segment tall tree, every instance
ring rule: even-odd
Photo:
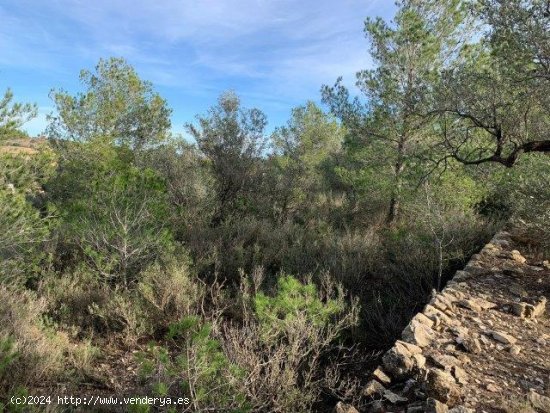
[[[547,0],[480,0],[476,9],[477,17],[483,25],[484,32],[480,33],[480,42],[474,47],[467,47],[444,75],[436,92],[434,113],[438,116],[442,141],[449,156],[465,164],[477,164],[493,162],[512,167],[523,153],[536,152],[550,152],[550,139],[548,133],[550,117],[550,6]]]
[[[151,83],[141,79],[133,68],[123,58],[112,58],[105,60],[101,58],[94,71],[81,70],[80,79],[86,90],[73,96],[63,90],[52,90],[51,95],[56,107],[56,114],[50,117],[48,132],[49,138],[85,142],[101,140],[109,144],[114,144],[138,150],[162,142],[167,138],[171,126],[170,117],[171,111],[166,102],[153,88]]]
[[[307,102],[305,106],[301,106],[293,109],[291,118],[286,126],[276,129],[272,137],[274,148],[274,153],[271,160],[276,172],[274,177],[278,179],[275,185],[275,205],[280,221],[285,221],[291,213],[301,208],[310,210],[316,197],[323,189],[324,167],[330,156],[339,151],[343,140],[344,132],[334,117],[326,114],[314,102]]]
[[[417,144],[422,138],[425,121],[421,114],[426,106],[432,82],[458,45],[459,29],[464,33],[465,11],[464,6],[459,0],[432,1],[404,0],[398,3],[399,8],[394,23],[388,23],[379,18],[366,20],[365,32],[371,46],[370,53],[375,63],[375,68],[361,71],[357,75],[357,85],[368,99],[364,106],[357,100],[350,102],[348,93],[339,81],[333,88],[323,87],[323,99],[331,108],[349,126],[352,133],[352,140],[360,142],[354,146],[378,148],[379,159],[373,159],[379,168],[389,169],[391,180],[386,222],[393,223],[399,215],[405,174]]]
[[[212,225],[216,226],[232,215],[243,209],[249,203],[251,192],[256,189],[260,163],[267,142],[264,132],[267,121],[265,115],[258,109],[242,109],[239,97],[232,92],[225,92],[218,98],[218,104],[210,109],[207,115],[197,117],[199,125],[187,124],[187,130],[196,141],[200,150],[209,161],[210,168],[216,181],[217,207],[212,219]]]
[[[80,78],[86,90],[73,96],[64,91],[55,91],[51,94],[58,112],[50,118],[49,136],[59,155],[57,174],[48,184],[48,193],[63,217],[62,235],[64,254],[84,257],[86,262],[100,274],[114,284],[127,285],[135,281],[138,273],[145,265],[161,258],[172,246],[172,237],[167,224],[168,219],[166,185],[157,173],[145,166],[146,155],[166,140],[170,132],[170,110],[165,101],[153,88],[150,82],[141,80],[135,70],[122,59],[99,60],[95,73],[83,69]]]

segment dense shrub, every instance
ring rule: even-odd
[[[4,283],[16,283],[20,285],[30,282],[40,271],[41,267],[47,266],[45,261],[48,257],[46,243],[50,236],[50,232],[55,223],[51,213],[44,202],[43,183],[53,175],[55,157],[53,153],[45,143],[37,146],[40,151],[32,150],[30,154],[24,152],[12,154],[0,152],[0,260],[2,264],[0,268],[0,281]]]
[[[0,340],[2,351],[0,358],[0,394],[4,395],[20,386],[43,385],[47,383],[53,383],[62,377],[74,379],[89,372],[91,362],[94,352],[93,348],[85,341],[78,344],[72,342],[68,334],[58,330],[48,322],[46,315],[46,302],[29,291],[10,289],[0,284]]]
[[[325,358],[339,347],[342,334],[357,322],[358,303],[348,304],[343,290],[326,275],[320,289],[308,282],[302,283],[292,276],[282,276],[273,295],[266,295],[259,290],[262,278],[260,273],[256,272],[252,280],[243,279],[241,286],[244,316],[244,323],[240,326],[232,324],[223,326],[224,344],[228,357],[246,372],[245,380],[239,381],[241,392],[245,393],[253,411],[267,412],[308,411],[315,402],[319,401],[322,391],[329,392],[334,382],[340,380],[341,369],[333,370]]]
[[[138,355],[141,375],[154,394],[159,396],[184,395],[189,398],[194,411],[223,410],[237,413],[249,411],[244,395],[240,392],[237,383],[246,373],[235,364],[230,362],[223,351],[219,340],[212,337],[211,324],[207,322],[203,322],[199,316],[186,316],[176,323],[170,325],[167,337],[171,348],[151,345],[145,353]]]
[[[192,411],[302,412],[326,409],[327,399],[357,402],[371,351],[382,351],[392,344],[409,320],[425,303],[434,288],[440,290],[451,275],[510,217],[528,229],[518,238],[542,257],[549,249],[549,158],[537,156],[516,162],[514,170],[482,166],[468,168],[443,152],[445,144],[437,141],[441,120],[412,113],[432,105],[424,94],[438,85],[419,73],[407,94],[394,84],[401,72],[392,74],[402,63],[432,71],[433,58],[410,62],[396,48],[382,55],[379,49],[391,38],[407,40],[399,25],[407,24],[416,30],[446,9],[439,6],[434,14],[409,20],[415,13],[399,13],[395,31],[380,20],[366,25],[382,67],[361,73],[358,81],[373,99],[366,105],[352,99],[340,82],[323,92],[333,114],[328,114],[311,102],[293,110],[290,121],[267,138],[265,115],[258,109],[245,109],[237,95],[227,91],[208,112],[186,127],[197,144],[170,135],[170,110],[164,100],[122,59],[100,60],[95,72],[83,71],[81,78],[85,91],[72,96],[62,90],[51,93],[58,112],[50,117],[48,145],[30,147],[17,156],[0,152],[0,393],[76,381],[88,374],[94,354],[92,343],[110,352],[101,362],[99,372],[128,371],[119,377],[97,378],[125,391],[189,397]],[[9,94],[0,102],[1,116],[9,121],[0,136],[13,132],[19,110],[11,111]],[[422,44],[424,52],[436,53],[437,35]],[[132,381],[136,363],[140,365],[140,381]]]
[[[47,302],[48,313],[57,323],[81,334],[95,333],[106,337],[112,334],[119,334],[128,343],[134,343],[141,338],[153,336],[162,336],[170,324],[190,314],[195,314],[205,296],[205,287],[191,272],[187,258],[177,260],[173,258],[166,266],[155,262],[141,272],[138,281],[130,288],[123,288],[105,283],[97,271],[87,266],[80,266],[71,273],[58,276],[51,274],[43,280],[39,290]]]

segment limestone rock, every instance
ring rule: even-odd
[[[384,386],[379,382],[375,380],[370,380],[361,392],[363,396],[367,397],[371,397],[377,394],[383,394],[386,390]]]
[[[437,369],[431,369],[428,373],[427,381],[426,385],[427,393],[429,396],[448,404],[454,405],[459,399],[461,395],[461,391],[457,385],[455,379],[447,372]]]
[[[496,239],[492,241],[492,243],[498,246],[505,248],[509,248],[510,246],[510,242],[504,239]]]
[[[464,337],[468,336],[469,332],[469,330],[467,327],[463,326],[455,326],[450,329],[455,335],[460,336],[464,336]]]
[[[520,347],[516,345],[511,345],[508,350],[510,354],[514,355],[518,355],[521,351],[521,347]]]
[[[446,287],[442,292],[442,296],[443,295],[452,303],[465,298],[464,293],[454,288],[450,287]]]
[[[382,358],[382,361],[385,371],[395,378],[400,378],[412,372],[417,362],[412,357],[413,354],[404,346],[397,342],[391,349],[386,352]]]
[[[418,346],[411,343],[405,342],[401,340],[397,340],[395,344],[401,346],[402,346],[411,354],[420,354],[422,353],[422,349]]]
[[[441,311],[452,310],[452,303],[454,300],[453,298],[449,296],[444,293],[439,293],[441,294],[436,295],[432,301],[431,300],[431,305],[440,310]]]
[[[481,352],[482,350],[480,342],[477,338],[468,336],[458,336],[456,339],[457,344],[461,345],[466,351],[471,353],[473,354],[477,354]]]
[[[472,275],[468,272],[464,271],[456,271],[456,272],[453,278],[453,281],[458,282],[464,281],[469,279]]]
[[[550,397],[538,394],[538,393],[531,389],[527,397],[528,400],[534,408],[538,409],[544,412],[550,412]]]
[[[516,343],[517,339],[514,337],[508,334],[499,331],[493,330],[489,332],[492,337],[497,341],[504,344],[512,345]]]
[[[462,299],[457,302],[457,304],[461,307],[469,309],[478,313],[482,311],[482,307],[475,302],[474,300],[468,299]]]
[[[511,303],[511,309],[512,313],[519,317],[524,318],[528,318],[530,319],[540,317],[545,312],[547,300],[545,296],[541,296],[534,300],[532,300],[532,303],[523,302],[515,303]]]
[[[412,356],[415,361],[415,367],[419,369],[421,369],[425,366],[426,362],[426,358],[421,354],[413,354],[413,356]]]
[[[455,365],[451,367],[451,372],[453,376],[459,384],[464,385],[468,383],[468,376],[465,370],[460,367],[456,365]]]
[[[494,308],[498,307],[496,306],[498,305],[485,299],[479,298],[477,298],[473,300],[478,306],[485,310]]]
[[[389,390],[385,390],[383,394],[384,399],[388,400],[390,403],[395,404],[401,403],[405,403],[409,400],[407,398],[400,396],[393,392]]]
[[[511,310],[513,314],[521,318],[533,318],[534,307],[530,304],[523,302],[519,302],[521,303],[511,303]]]
[[[391,378],[383,371],[379,368],[377,368],[372,374],[371,376],[378,381],[383,384],[387,385],[391,383]]]
[[[420,322],[413,318],[404,330],[402,334],[403,340],[416,345],[420,347],[426,347],[431,343],[434,338],[434,333],[432,329],[426,325]]]
[[[434,325],[434,321],[432,320],[422,313],[419,313],[412,319],[417,321],[423,324],[430,328],[432,328]]]
[[[450,371],[453,366],[460,366],[461,362],[453,356],[444,354],[434,354],[429,357],[431,362],[436,366],[440,368],[445,370]]]
[[[475,262],[475,255],[474,255],[471,260],[466,266],[463,271],[468,274],[468,278],[470,278],[473,276],[480,276],[488,270],[482,266],[479,262]],[[465,280],[460,280],[463,281]]]
[[[342,402],[338,402],[336,405],[334,412],[337,413],[359,413],[359,411],[354,407],[352,405],[346,404]]]
[[[508,289],[511,293],[518,296],[522,298],[527,296],[528,295],[526,291],[522,285],[515,283],[509,286]]]
[[[546,307],[547,301],[546,297],[542,296],[540,296],[534,301],[533,305],[534,307],[533,318],[541,316],[545,311]]]
[[[486,385],[486,389],[491,392],[495,392],[495,393],[500,391],[500,388],[494,384],[492,383],[490,383]]]
[[[475,413],[475,411],[473,409],[467,408],[463,406],[458,406],[449,410],[449,413]]]
[[[526,262],[526,258],[522,256],[520,252],[517,250],[512,250],[511,253],[511,259],[521,264],[523,264]]]
[[[434,307],[428,304],[425,308],[424,310],[424,314],[428,317],[433,320],[436,325],[442,322],[447,325],[454,325],[455,323],[451,318],[441,311]]]
[[[488,346],[490,346],[492,345],[491,340],[484,335],[481,335],[480,337],[480,341],[484,344]]]
[[[445,404],[433,398],[428,398],[426,401],[426,405],[425,412],[428,413],[447,413],[448,411],[448,406]]]

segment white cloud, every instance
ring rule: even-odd
[[[362,35],[364,17],[371,15],[387,15],[394,10],[389,0],[194,0],[3,0],[0,6],[0,66],[27,68],[63,74],[60,79],[76,79],[78,68],[92,67],[99,57],[122,56],[135,66],[142,77],[164,88],[174,88],[191,95],[216,94],[222,89],[233,88],[243,95],[252,96],[277,106],[316,97],[322,84],[331,84],[338,76],[343,75],[347,85],[353,85],[355,72],[369,64],[367,44]]]

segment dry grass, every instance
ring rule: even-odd
[[[8,391],[17,386],[43,385],[53,382],[68,372],[72,373],[74,378],[88,370],[94,353],[92,347],[86,342],[76,345],[70,339],[68,334],[47,326],[47,321],[44,316],[46,309],[46,302],[29,291],[14,290],[0,284],[0,341],[5,343],[12,342],[9,351],[15,356],[0,374],[0,381],[2,392]]]

